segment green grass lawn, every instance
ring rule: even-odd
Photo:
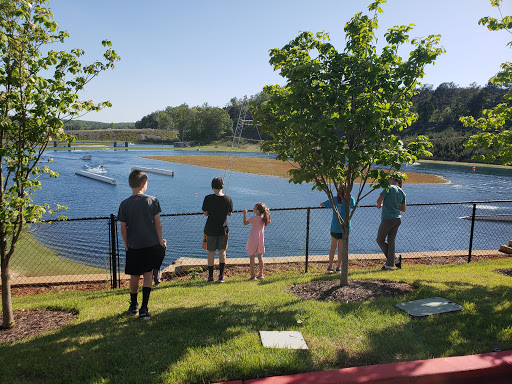
[[[394,272],[351,270],[350,279],[391,279],[412,284],[418,289],[405,296],[353,303],[304,301],[287,292],[291,284],[338,277],[315,272],[300,275],[288,273],[267,275],[265,280],[255,282],[232,277],[223,284],[208,285],[202,280],[163,283],[152,292],[150,302],[151,321],[143,322],[125,314],[128,306],[127,289],[83,292],[67,291],[14,298],[14,309],[57,308],[79,312],[77,319],[68,325],[30,340],[0,345],[0,383],[200,383],[253,378],[364,365],[490,352],[496,347],[506,350],[512,348],[512,278],[492,271],[512,267],[512,262],[509,258],[458,265],[411,265]],[[440,296],[462,305],[464,311],[415,319],[395,307],[397,302]],[[310,350],[284,350],[262,348],[258,330],[301,330]]]
[[[39,243],[30,232],[24,231],[21,236],[11,260],[10,265],[10,270],[15,273],[28,277],[43,276],[68,275],[97,274],[103,274],[108,275],[109,271],[60,258],[55,252]]]

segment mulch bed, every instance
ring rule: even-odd
[[[11,293],[13,297],[20,297],[51,292],[53,293],[57,293],[70,290],[77,291],[87,291],[108,289],[111,286],[104,283],[90,283],[86,284],[82,283],[83,284],[66,284],[56,285],[52,286],[48,285],[19,286],[11,288]]]
[[[72,321],[76,316],[75,314],[68,312],[56,310],[22,310],[14,310],[15,326],[9,329],[4,329],[0,328],[0,344],[8,342],[12,342],[35,336],[60,327]],[[0,314],[0,322],[4,319]]]
[[[350,280],[347,286],[341,287],[338,279],[329,280],[316,280],[309,283],[295,285],[288,289],[300,299],[334,301],[347,303],[357,301],[370,300],[377,297],[392,297],[405,294],[414,290],[414,287],[408,284],[391,281],[379,280]],[[62,326],[70,322],[75,318],[77,314],[56,310],[14,310],[14,316],[16,323],[12,329],[0,329],[0,343],[12,342],[26,339]],[[59,292],[65,290],[85,291],[106,289],[109,287],[104,284],[78,284],[72,285],[12,287],[12,296],[17,297],[49,292]],[[434,258],[410,259],[404,260],[404,269],[409,264],[458,264],[467,263],[467,257],[436,257]],[[284,265],[265,265],[265,272],[266,276],[285,271],[296,271],[300,273],[304,273],[304,263],[291,263]],[[349,262],[349,268],[362,268],[370,270],[379,269],[384,262],[373,260],[358,260]],[[242,266],[227,266],[225,276],[228,282],[230,277],[248,276],[248,267]],[[193,276],[189,275],[177,276],[171,278],[176,281],[185,281],[193,279],[206,280],[208,272],[204,271]],[[472,261],[477,261],[511,257],[504,254],[503,255],[473,256]],[[327,265],[312,263],[309,271],[316,273],[325,271]],[[512,268],[494,271],[512,277]],[[128,287],[128,281],[121,281],[121,287]],[[2,317],[0,313],[0,325]]]
[[[500,269],[494,270],[494,272],[502,274],[507,276],[512,277],[512,268],[508,269]]]
[[[336,279],[327,281],[314,281],[307,283],[294,285],[288,290],[301,299],[309,300],[332,301],[348,303],[358,301],[371,300],[377,297],[392,297],[405,294],[414,291],[414,287],[408,284],[390,281],[378,280],[349,280],[347,286],[340,286],[340,281]]]

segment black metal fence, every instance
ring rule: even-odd
[[[47,285],[89,282],[104,282],[115,288],[124,277],[124,244],[120,239],[119,226],[114,215],[107,217],[65,220],[33,224],[25,229],[10,264],[12,285]],[[495,201],[419,204],[408,205],[397,235],[397,253],[404,255],[404,265],[411,258],[457,257],[464,256],[470,262],[472,256],[496,254],[501,244],[507,244],[512,238],[512,200]],[[331,209],[317,207],[271,209],[271,224],[265,229],[266,263],[301,263],[305,272],[311,263],[326,263],[330,244]],[[165,214],[161,216],[164,237],[168,242],[168,248],[162,268],[170,273],[184,273],[187,265],[206,264],[206,251],[201,248],[205,218],[201,213]],[[349,242],[349,258],[354,259],[385,259],[376,242],[377,229],[380,223],[380,211],[374,206],[359,206],[354,214]],[[242,224],[242,211],[236,211],[229,219],[230,234],[227,255],[227,263],[249,263],[245,247],[250,228]]]

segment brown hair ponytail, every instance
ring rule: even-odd
[[[340,204],[346,196],[346,192],[344,186],[340,186],[337,193],[337,200],[338,204]]]
[[[269,209],[268,209],[264,203],[256,203],[255,206],[258,211],[261,214],[259,215],[263,215],[263,221],[266,227],[271,222]]]

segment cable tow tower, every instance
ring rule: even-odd
[[[254,124],[252,119],[247,119],[247,115],[249,112],[249,103],[246,96],[245,96],[240,108],[239,116],[237,122],[230,151],[229,153],[225,171],[224,173],[225,189],[227,189],[229,185],[231,174],[234,168],[235,158],[235,152],[238,151],[243,130],[246,125],[248,126]]]

